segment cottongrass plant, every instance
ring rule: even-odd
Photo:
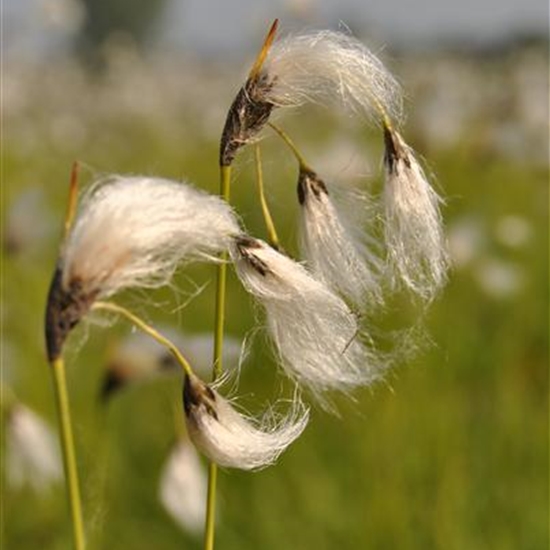
[[[64,242],[47,299],[46,334],[48,356],[53,368],[76,550],[85,548],[62,352],[68,333],[91,310],[123,317],[165,348],[184,370],[183,405],[189,440],[209,459],[204,536],[204,550],[214,548],[217,466],[255,471],[271,465],[303,432],[309,420],[309,409],[302,402],[297,387],[285,415],[277,415],[272,408],[260,419],[251,418],[220,394],[223,371],[227,264],[232,262],[243,286],[265,310],[267,327],[278,359],[287,375],[299,386],[307,388],[319,404],[330,409],[332,391],[351,395],[356,387],[367,386],[383,378],[392,358],[377,352],[369,335],[374,312],[384,304],[382,290],[394,290],[398,279],[415,294],[429,301],[445,281],[447,262],[438,200],[410,146],[406,144],[398,130],[403,115],[400,85],[375,55],[349,34],[329,31],[311,32],[276,40],[278,21],[274,22],[246,79],[229,108],[219,145],[220,197],[212,197],[184,183],[146,176],[112,176],[98,181],[84,197],[75,222],[76,202],[76,175],[72,181]],[[301,211],[302,262],[287,255],[279,241],[264,191],[259,147],[255,150],[260,201],[272,246],[244,232],[230,204],[231,170],[238,152],[257,137],[276,109],[301,106],[310,102],[332,109],[337,107],[383,129],[385,148],[385,186],[381,200],[385,214],[385,243],[378,244],[367,232],[365,213],[372,206],[363,193],[343,193],[354,206],[339,204],[337,192],[309,167],[284,131],[275,128],[292,148],[299,163],[298,200]],[[212,382],[203,381],[175,343],[124,307],[104,300],[125,288],[153,288],[167,283],[179,265],[195,259],[217,262]],[[180,468],[186,451],[176,447],[162,482],[161,497],[172,514],[180,515],[183,504],[176,499],[176,491],[187,490]],[[383,247],[388,269],[382,269],[378,253]],[[386,286],[380,278],[381,274],[395,284]],[[195,507],[189,515],[199,517]]]
[[[184,184],[157,178],[112,176],[97,183],[85,197],[77,216],[78,166],[75,162],[72,173],[63,244],[50,287],[46,308],[45,329],[47,355],[51,365],[57,403],[68,495],[73,527],[74,545],[77,550],[85,549],[84,529],[64,363],[62,356],[63,345],[70,332],[92,307],[100,309],[99,299],[107,297],[125,288],[142,287],[155,287],[167,282],[179,263],[185,260],[202,259],[214,260],[216,254],[228,246],[232,235],[238,233],[239,227],[233,211],[221,200]],[[107,305],[102,308],[124,315],[125,309]],[[190,371],[188,363],[181,359]]]

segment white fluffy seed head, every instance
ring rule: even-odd
[[[284,450],[301,435],[307,424],[309,417],[309,412],[297,398],[292,404],[289,414],[282,418],[277,418],[272,414],[267,413],[260,422],[253,421],[240,413],[217,392],[195,377],[186,377],[184,388],[184,405],[188,432],[192,441],[203,454],[220,466],[248,470],[258,470],[273,464]]]
[[[207,495],[207,479],[199,458],[193,446],[186,439],[181,439],[174,446],[171,451],[162,473],[159,488],[159,498],[166,510],[181,528],[195,535],[200,535],[204,524]]]
[[[424,172],[413,151],[396,131],[385,129],[385,183],[384,192],[385,218],[385,236],[388,256],[389,272],[395,284],[399,281],[423,299],[429,301],[445,283],[449,262],[443,231],[442,221],[439,206],[442,201],[430,185]]]
[[[15,404],[8,413],[6,432],[6,474],[8,484],[16,488],[20,488],[26,485],[38,492],[45,492],[54,484],[62,480],[62,464],[56,437],[49,426],[38,416],[28,408],[20,404]]]
[[[323,394],[328,390],[337,390],[347,392],[360,385],[368,385],[382,376],[383,367],[377,355],[363,343],[357,318],[342,299],[320,281],[316,279],[300,264],[275,250],[262,241],[248,237],[238,237],[231,252],[239,278],[247,290],[258,299],[266,311],[268,329],[285,372],[299,383],[309,388],[322,404],[328,404]]]
[[[357,190],[349,188],[345,191],[347,195],[345,205],[341,200],[337,205],[333,193],[315,173],[305,170],[300,170],[298,185],[301,224],[300,239],[302,252],[311,270],[316,277],[347,299],[360,311],[382,302],[382,295],[379,279],[381,269],[380,260],[374,252],[374,240],[368,238],[365,229],[365,215],[369,206],[366,196]]]
[[[211,259],[227,247],[231,236],[238,232],[238,224],[231,208],[222,200],[185,184],[158,178],[112,176],[94,185],[84,200],[73,228],[67,240],[62,259],[62,283],[65,288],[69,288],[71,281],[80,281],[82,286],[104,297],[128,287],[154,287],[165,283],[182,260]]]
[[[95,184],[83,200],[75,223],[67,239],[51,283],[47,302],[45,327],[48,359],[52,361],[59,357],[65,340],[72,329],[86,313],[97,298],[107,297],[124,288],[159,286],[167,282],[180,262],[196,259],[215,260],[217,254],[227,248],[233,235],[239,232],[238,222],[231,208],[222,200],[185,184],[157,178],[112,176]]]
[[[277,106],[297,106],[308,103],[316,103],[324,106],[336,104],[355,114],[366,117],[376,123],[380,122],[384,113],[395,120],[402,119],[402,96],[400,86],[378,58],[355,38],[342,32],[323,30],[300,35],[286,37],[276,42],[269,51],[263,70],[267,74],[270,86],[265,99]]]

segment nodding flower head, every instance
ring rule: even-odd
[[[364,344],[357,318],[344,301],[323,283],[315,278],[300,264],[275,250],[262,241],[246,236],[236,238],[231,253],[239,278],[249,293],[256,297],[266,311],[268,329],[285,371],[289,376],[310,389],[322,404],[327,403],[322,393],[328,390],[349,391],[357,386],[370,384],[381,376],[383,368],[379,358]]]
[[[298,400],[294,401],[288,416],[278,420],[271,415],[267,415],[258,423],[239,413],[232,405],[213,389],[194,376],[186,376],[184,384],[183,398],[187,427],[190,438],[200,451],[211,460],[221,466],[247,470],[261,469],[274,463],[282,452],[301,435],[307,424],[309,417],[309,412]]]
[[[76,220],[66,240],[51,284],[46,314],[46,336],[49,360],[58,357],[67,335],[88,310],[96,299],[107,297],[124,288],[160,286],[168,280],[181,261],[195,259],[214,260],[216,255],[227,248],[232,236],[240,231],[234,212],[224,201],[185,184],[157,178],[113,176],[97,183],[85,197]]]
[[[385,173],[384,203],[385,207],[385,234],[388,256],[389,270],[394,282],[401,280],[407,287],[422,298],[429,301],[445,283],[449,260],[446,248],[439,205],[442,201],[430,185],[423,170],[412,149],[406,143],[398,132],[385,127],[385,155],[384,159]]]
[[[238,149],[249,141],[264,127],[275,107],[294,107],[309,103],[325,106],[337,105],[347,111],[357,114],[377,123],[387,117],[397,120],[402,118],[402,100],[400,86],[377,57],[356,39],[342,32],[320,31],[287,37],[272,44],[276,26],[270,32],[260,55],[247,81],[236,97],[229,111],[221,142],[220,161],[221,166],[231,164]]]
[[[373,251],[374,239],[369,241],[365,229],[365,215],[369,207],[366,195],[355,189],[339,189],[340,193],[347,193],[346,202],[341,201],[337,203],[324,182],[316,173],[301,167],[298,182],[298,196],[300,204],[301,224],[300,240],[302,252],[314,275],[351,302],[357,309],[363,310],[383,301],[378,276],[381,270],[380,261]]]

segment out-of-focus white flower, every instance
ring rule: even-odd
[[[179,371],[180,367],[169,350],[148,335],[141,332],[133,332],[117,343],[111,348],[107,362],[102,391],[103,397],[108,397],[115,391],[129,383],[146,380],[165,372]],[[213,335],[209,333],[191,334],[182,332],[171,327],[161,327],[160,331],[166,337],[180,350],[197,374],[207,376],[212,372],[213,344]],[[238,365],[241,354],[241,343],[236,338],[229,336],[224,336],[223,359],[226,370],[231,370]]]
[[[6,472],[8,484],[17,489],[27,485],[37,492],[45,492],[54,484],[62,480],[62,465],[57,440],[55,435],[47,424],[37,415],[25,406],[18,403],[11,407],[7,414],[6,439]]]
[[[383,369],[381,360],[361,341],[360,329],[356,317],[343,300],[320,281],[311,276],[303,266],[275,250],[262,241],[245,236],[237,238],[231,252],[239,278],[247,290],[259,301],[266,311],[268,328],[285,372],[299,383],[308,387],[321,402],[325,404],[323,393],[329,390],[349,391],[358,386],[370,384],[381,377]]]
[[[515,264],[494,258],[489,258],[484,260],[475,268],[474,277],[485,294],[494,299],[506,299],[514,296],[525,286],[525,274],[522,268]]]
[[[3,238],[3,247],[8,254],[17,254],[37,250],[52,233],[53,225],[52,217],[45,205],[45,197],[42,189],[34,187],[21,192],[14,200],[7,212]]]
[[[186,439],[180,439],[174,445],[166,462],[160,479],[159,494],[160,501],[171,516],[181,528],[195,535],[199,534],[204,526],[207,494],[207,479],[198,455],[192,445]]]
[[[301,207],[301,246],[302,252],[313,274],[332,289],[351,301],[360,311],[382,301],[382,296],[379,278],[381,267],[380,259],[374,253],[375,245],[374,238],[370,240],[365,228],[366,216],[369,211],[369,205],[366,195],[351,187],[339,189],[341,198],[347,199],[337,203],[332,192],[316,173],[302,168],[299,175],[298,186],[298,194]]]
[[[88,310],[96,299],[107,297],[124,288],[137,287],[157,287],[167,282],[180,262],[196,259],[217,261],[217,254],[228,247],[231,237],[239,232],[238,222],[230,206],[222,200],[185,184],[157,178],[113,176],[94,185],[83,201],[79,214],[67,239],[51,286],[47,312],[47,341],[50,360],[59,354],[62,343],[71,329]]]
[[[496,236],[500,243],[511,248],[519,248],[528,243],[533,234],[532,226],[526,218],[516,215],[508,215],[500,218],[497,223],[495,230]]]
[[[292,403],[288,415],[278,418],[272,413],[266,413],[259,422],[249,418],[240,413],[217,392],[196,377],[185,376],[183,398],[187,427],[190,438],[200,451],[211,460],[221,466],[246,470],[254,470],[261,469],[273,464],[284,450],[301,435],[308,422],[309,412],[296,396]]]
[[[464,268],[469,265],[481,254],[483,249],[486,244],[487,237],[479,220],[474,219],[470,217],[463,217],[454,221],[448,228],[447,234],[448,238],[449,252],[453,266],[457,268]]]
[[[390,276],[394,282],[401,281],[411,290],[422,298],[429,301],[445,282],[449,262],[443,233],[442,222],[439,206],[441,200],[429,184],[422,168],[417,160],[413,151],[405,142],[398,132],[385,127],[385,168],[386,178],[384,190],[385,216],[385,235],[388,252],[388,259]]]

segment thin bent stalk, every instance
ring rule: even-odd
[[[162,345],[164,346],[173,354],[177,361],[183,369],[186,375],[193,375],[192,369],[189,363],[184,357],[176,346],[167,338],[140,318],[125,308],[112,302],[95,302],[92,307],[93,310],[101,310],[108,311],[119,314],[125,317],[141,330],[150,336]]]
[[[60,430],[60,435],[69,506],[70,510],[73,529],[73,538],[75,550],[85,550],[85,541],[79,485],[71,421],[64,362],[62,357],[60,356],[51,363]]]
[[[223,371],[222,357],[223,347],[225,315],[226,281],[227,275],[227,253],[222,253],[221,261],[217,268],[217,277],[215,311],[214,349],[213,358],[213,379],[219,378]],[[217,467],[215,463],[210,462],[208,472],[208,483],[206,513],[204,541],[204,550],[213,550],[214,546],[215,530],[215,511],[216,501]],[[231,166],[220,166],[220,194],[223,199],[229,202],[230,192]]]
[[[266,197],[265,196],[261,158],[260,146],[256,144],[255,152],[256,170],[258,191],[263,215],[270,245],[279,250],[281,249],[280,242],[278,237],[273,219],[270,212]]]

